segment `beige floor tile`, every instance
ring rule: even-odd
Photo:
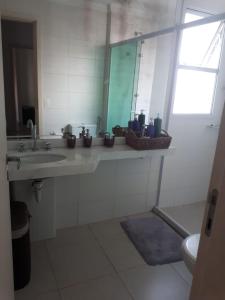
[[[24,293],[21,291],[15,293],[15,300],[61,300],[61,297],[59,292],[57,291],[50,292],[38,295],[31,291],[28,293]]]
[[[150,266],[140,267],[123,272],[119,273],[126,286],[135,300],[188,300],[189,296],[189,286],[169,265],[160,266],[152,267]]]
[[[89,281],[89,282],[72,287],[61,290],[62,300],[118,300],[132,300],[128,292],[124,287],[122,282],[119,277],[115,276],[109,276],[95,280]]]
[[[164,211],[170,216],[179,224],[181,225],[191,234],[199,233],[201,230],[202,223],[203,221],[204,211],[206,203],[204,202],[198,202],[200,203],[196,203],[188,205],[179,206],[166,208],[162,208],[163,212]]]
[[[53,291],[57,289],[55,279],[48,259],[47,250],[45,246],[44,242],[39,242],[37,243],[33,243],[31,247],[31,254],[32,258],[31,263],[31,280],[29,284],[25,288],[20,290],[16,292],[16,299],[32,299],[31,294],[33,297],[42,293]]]
[[[128,219],[126,218],[121,218],[117,219],[104,222],[95,223],[90,225],[90,227],[95,236],[98,240],[100,242],[104,241],[105,240],[112,240],[122,238],[127,238],[127,237],[120,225],[120,222]]]
[[[127,220],[127,218],[123,218],[110,221],[98,223],[90,225],[91,229],[95,235],[99,243],[103,249],[117,271],[125,270],[133,267],[145,264],[144,260],[142,258],[122,228],[120,224],[121,221]],[[135,218],[138,216],[134,216]]]
[[[87,246],[95,242],[95,238],[88,226],[76,226],[78,227],[74,227],[63,229],[57,230],[57,233],[56,238],[47,240],[46,242],[48,249],[52,249],[66,246],[87,245]]]
[[[59,292],[51,292],[49,293],[43,294],[38,296],[37,299],[38,300],[61,300],[61,296],[60,296]]]
[[[113,241],[105,240],[102,242],[102,246],[107,255],[117,271],[120,271],[146,264],[145,262],[134,246],[131,241],[125,238],[124,239],[112,240]]]
[[[192,279],[193,279],[192,275],[187,268],[184,262],[179,262],[175,263],[171,264],[171,265],[185,281],[190,285],[192,284]]]
[[[58,287],[62,288],[79,283],[102,276],[116,273],[115,272],[111,264],[100,247],[95,242],[90,245],[72,246],[68,246],[52,249],[49,250],[50,259],[57,282]]]

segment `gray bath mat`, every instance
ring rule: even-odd
[[[148,217],[150,218],[133,219],[126,221],[121,222],[121,226],[125,231],[130,239],[133,243],[147,264],[152,265],[161,265],[176,262],[182,260],[181,253],[181,247],[183,239],[166,223],[157,217]]]

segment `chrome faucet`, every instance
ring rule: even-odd
[[[37,125],[33,124],[33,122],[30,118],[27,122],[27,128],[30,128],[31,130],[31,136],[33,140],[32,151],[36,151],[38,150],[37,143]]]

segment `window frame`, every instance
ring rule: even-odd
[[[221,65],[222,51],[221,52],[219,61],[218,68],[210,68],[198,66],[199,67],[188,65],[190,66],[184,65],[179,63],[179,59],[181,51],[183,33],[185,29],[182,29],[180,35],[178,50],[176,61],[175,73],[174,80],[174,85],[173,94],[172,107],[171,114],[176,117],[194,118],[198,118],[205,119],[212,118],[214,114],[215,101],[216,97],[216,93],[218,81],[218,77],[220,70]],[[212,73],[216,75],[216,78],[214,86],[213,98],[212,100],[210,113],[174,113],[175,97],[176,89],[177,85],[178,73],[179,70],[186,70],[199,71],[208,73]],[[201,11],[193,8],[186,7],[183,9],[182,20],[182,25],[186,23],[184,22],[186,13],[190,12],[199,16],[203,16],[205,18],[212,16],[213,16],[213,14],[206,12]],[[224,29],[223,36],[222,49],[223,51],[224,45],[224,41],[225,31]]]

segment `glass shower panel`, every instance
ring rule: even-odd
[[[174,54],[174,49],[175,33],[169,33],[145,40],[142,44],[141,53],[140,66],[138,86],[136,106],[136,113],[140,113],[143,109],[146,117],[146,124],[148,124],[151,118],[155,118],[159,114],[163,121],[163,126],[165,126],[167,116],[168,104],[168,100],[169,80],[171,80],[171,60]]]
[[[138,42],[131,43],[114,47],[111,50],[110,75],[109,84],[108,107],[107,122],[107,131],[111,132],[113,127],[117,125],[123,127],[127,127],[129,121],[131,117],[132,110],[135,110],[135,95],[137,92],[137,84],[139,76],[139,47],[140,47]]]

